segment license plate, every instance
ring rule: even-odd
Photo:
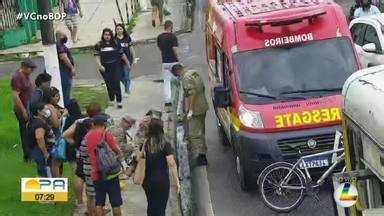
[[[305,162],[305,167],[308,168],[316,168],[329,166],[329,163],[327,158],[318,158],[314,159],[309,159],[305,160],[299,165],[300,169],[304,169],[304,164]]]

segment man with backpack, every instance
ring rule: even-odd
[[[103,215],[103,208],[105,204],[106,196],[108,193],[109,200],[113,210],[113,215],[116,216],[121,215],[121,211],[120,206],[122,205],[122,201],[120,185],[118,177],[122,170],[120,161],[124,163],[122,167],[126,168],[128,166],[123,161],[123,157],[115,138],[112,133],[106,130],[109,116],[105,114],[99,114],[93,117],[93,127],[87,134],[85,137],[85,141],[88,151],[89,158],[91,163],[91,177],[94,183],[96,195],[96,215]]]

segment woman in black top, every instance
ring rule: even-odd
[[[101,41],[98,42],[95,47],[95,54],[99,69],[105,81],[110,101],[113,103],[116,98],[117,104],[117,108],[121,109],[122,107],[121,103],[122,99],[120,84],[120,82],[122,75],[122,59],[126,65],[131,65],[127,57],[121,47],[114,39],[112,30],[108,28],[103,30],[102,35]]]
[[[52,114],[50,110],[46,107],[44,103],[38,102],[32,109],[33,118],[31,122],[30,128],[31,136],[31,156],[37,164],[37,172],[40,177],[51,177],[50,170],[47,169],[49,163],[48,159],[50,158],[50,152],[55,142],[55,136],[48,122],[48,120]]]
[[[86,116],[81,113],[81,109],[76,99],[70,99],[70,100],[67,107],[68,113],[68,117],[65,119],[63,128],[63,132],[67,130],[70,126],[74,124],[76,120],[86,118],[84,117]],[[67,145],[66,153],[67,161],[70,162],[75,162],[76,158],[76,148],[79,146],[73,145]]]
[[[146,134],[146,138],[147,140],[144,145],[145,146],[146,168],[145,178],[143,184],[143,188],[146,194],[148,204],[147,211],[147,216],[164,216],[169,195],[170,184],[169,175],[169,170],[171,171],[172,181],[174,189],[178,192],[180,187],[177,172],[177,168],[170,143],[165,141],[162,121],[159,119],[152,118],[148,126],[148,130]]]
[[[117,24],[115,28],[115,36],[116,42],[120,45],[128,59],[130,63],[130,65],[125,65],[123,61],[123,74],[121,82],[124,84],[126,93],[129,93],[130,85],[130,72],[133,62],[133,57],[132,40],[130,36],[125,29],[123,24]]]

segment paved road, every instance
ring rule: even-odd
[[[212,108],[207,117],[207,135],[209,168],[208,169],[208,174],[210,185],[211,194],[213,201],[213,206],[215,214],[219,216],[232,216],[236,215],[240,216],[259,215],[278,215],[265,207],[260,198],[258,192],[243,192],[240,188],[235,170],[235,165],[232,150],[228,147],[223,147],[219,142],[218,134],[216,126],[216,121]],[[200,69],[204,78],[208,79],[206,72],[208,68],[205,63],[204,50],[203,44],[204,38],[201,28],[201,24],[202,18],[201,11],[204,5],[200,2],[196,10],[195,30],[191,36],[191,41],[192,52],[187,61],[188,65],[192,64],[196,68]],[[300,208],[288,215],[311,215],[316,216],[333,215],[332,198],[332,192],[327,189],[320,194],[321,200],[319,203],[315,203],[310,197],[306,199]]]

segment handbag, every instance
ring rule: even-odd
[[[60,161],[65,161],[67,160],[66,153],[67,149],[67,145],[68,145],[66,141],[63,137],[59,137],[61,138],[57,139],[51,151],[52,158],[53,158]],[[60,127],[61,134],[63,133],[64,123],[66,119],[64,118],[61,124],[61,129]]]
[[[133,179],[134,184],[141,185],[143,184],[145,178],[146,166],[146,159],[145,148],[147,141],[145,141],[139,154],[140,155],[137,159],[137,163],[134,174]]]
[[[53,158],[60,161],[66,161],[66,150],[67,144],[66,140],[62,137],[60,137],[55,143],[52,149],[51,153]]]

